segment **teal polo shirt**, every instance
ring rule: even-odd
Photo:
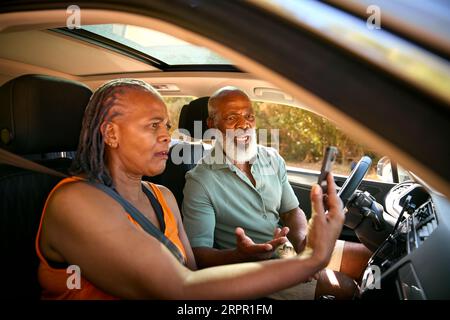
[[[275,149],[258,145],[257,154],[252,162],[251,171],[256,183],[255,187],[244,173],[222,156],[222,151],[218,152],[213,148],[210,154],[201,159],[197,166],[186,174],[186,183],[184,189],[184,197],[182,208],[184,226],[192,247],[212,247],[220,249],[236,248],[235,227],[242,227],[250,238],[256,243],[263,243],[272,239],[274,230],[279,224],[280,215],[299,206],[299,203],[288,180],[284,161]]]

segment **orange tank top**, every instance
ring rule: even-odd
[[[36,251],[40,261],[38,269],[38,280],[42,289],[41,299],[77,299],[81,300],[94,299],[119,299],[108,294],[97,288],[85,278],[81,276],[81,289],[69,289],[67,286],[67,279],[72,274],[68,274],[66,269],[59,269],[51,267],[48,262],[42,254],[40,248],[39,241],[45,212],[50,198],[57,188],[67,183],[84,180],[77,177],[72,177],[64,179],[57,184],[50,193],[44,206],[36,239]],[[155,196],[163,209],[164,221],[166,226],[164,235],[174,243],[186,259],[186,254],[183,246],[178,234],[177,222],[158,187],[152,183],[148,183]],[[139,229],[145,232],[135,220],[128,214],[128,219]]]

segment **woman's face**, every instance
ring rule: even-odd
[[[107,129],[105,133],[105,140],[107,143],[112,134],[115,144],[117,144],[114,148],[110,148],[110,154],[113,159],[114,165],[120,166],[119,169],[125,171],[126,174],[140,176],[144,175],[149,176],[153,176],[162,173],[165,167],[169,149],[170,137],[168,130],[170,126],[168,117],[167,108],[162,100],[147,91],[132,88],[130,89],[125,89],[123,93],[115,97],[115,105],[110,111],[115,114],[111,121],[111,130]]]

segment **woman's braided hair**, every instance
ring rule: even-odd
[[[154,88],[144,81],[133,79],[116,79],[107,82],[98,88],[91,97],[84,113],[78,147],[75,158],[70,169],[70,173],[74,175],[85,174],[89,181],[98,182],[110,187],[112,186],[112,178],[106,165],[104,136],[101,131],[102,124],[106,121],[110,121],[117,113],[110,114],[111,108],[115,105],[118,95],[124,94],[125,90],[130,88],[147,91],[159,97],[162,97]]]

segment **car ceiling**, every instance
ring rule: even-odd
[[[109,50],[105,50],[88,43],[77,40],[64,35],[49,31],[32,30],[30,31],[7,33],[0,34],[0,42],[2,45],[0,48],[0,58],[24,63],[45,68],[75,76],[82,76],[100,74],[127,72],[145,72],[159,70],[154,67],[136,60]]]
[[[0,33],[0,81],[0,85],[13,78],[26,73],[41,73],[63,77],[83,82],[93,90],[108,80],[123,77],[139,78],[157,87],[170,87],[170,90],[160,90],[161,94],[171,96],[207,96],[223,86],[232,85],[240,87],[247,92],[252,99],[268,101],[293,105],[302,105],[291,96],[284,93],[269,83],[244,72],[201,72],[197,71],[189,72],[165,72],[151,65],[128,56],[67,35],[49,30],[30,30],[26,31]]]

